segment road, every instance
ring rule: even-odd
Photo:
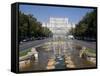
[[[25,42],[19,45],[19,51],[22,51],[32,47],[38,47],[42,45],[43,45],[43,43],[50,41],[51,38],[47,38],[49,39],[38,40]]]
[[[96,42],[91,42],[79,40],[73,40],[73,43],[77,45],[84,46],[88,48],[90,48],[94,50],[96,50]]]
[[[42,45],[44,45],[42,44],[51,40],[51,38],[47,38],[49,39],[39,40],[34,41],[24,42],[24,43],[19,45],[19,50],[22,51],[32,47],[38,47]],[[96,50],[96,42],[89,42],[78,40],[72,40],[71,39],[72,43],[76,44],[77,45],[85,46],[94,50]],[[67,42],[71,40],[67,40],[65,41]]]

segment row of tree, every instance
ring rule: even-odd
[[[48,37],[52,35],[52,32],[46,27],[42,27],[42,24],[38,21],[37,20],[34,16],[30,14],[28,15],[25,14],[21,12],[19,12],[19,41],[21,41],[28,38],[32,38],[33,36],[33,38],[44,37]]]
[[[94,10],[88,13],[83,17],[81,21],[79,21],[78,25],[77,23],[75,28],[72,28],[71,32],[76,38],[81,39],[92,39],[96,40],[97,34],[97,12],[98,11]]]

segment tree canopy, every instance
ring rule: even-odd
[[[78,24],[76,24],[76,27],[70,32],[73,32],[73,35],[76,37],[78,37],[82,39],[87,38],[91,38],[96,39],[97,35],[97,11],[94,9],[93,11],[89,12],[80,20]]]
[[[34,37],[34,38],[39,37],[48,37],[53,33],[48,29],[50,28],[44,27],[43,28],[41,22],[37,21],[37,20],[33,15],[29,14],[27,15],[23,13],[20,11],[19,14],[19,41],[23,40],[24,39]]]

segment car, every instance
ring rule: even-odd
[[[24,43],[22,42],[24,41],[20,41],[20,44]]]
[[[26,42],[28,40],[24,39],[23,42]]]
[[[70,39],[74,39],[74,36],[72,35],[68,35],[68,37],[66,38]]]

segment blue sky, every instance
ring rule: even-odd
[[[67,17],[71,23],[75,23],[75,25],[78,21],[79,23],[79,21],[86,13],[92,11],[90,10],[94,10],[92,8],[88,9],[90,8],[80,8],[66,7],[59,7],[45,6],[30,5],[20,5],[19,10],[20,8],[20,11],[26,14],[31,14],[35,16],[33,17],[36,17],[38,21],[43,22],[47,22],[48,21],[50,16],[59,17]]]

